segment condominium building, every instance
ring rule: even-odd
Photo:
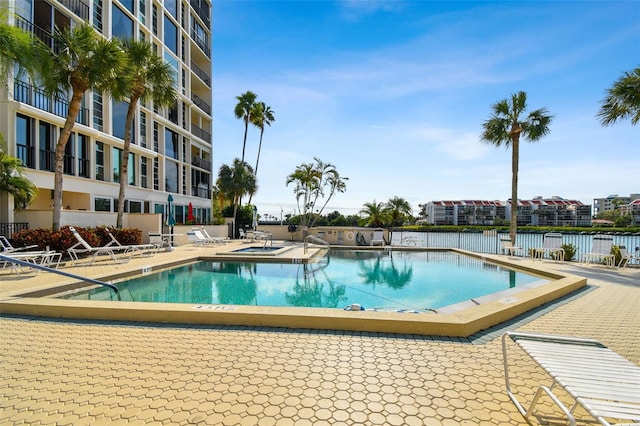
[[[498,220],[509,221],[512,213],[511,201],[464,200],[451,201],[432,201],[428,203],[426,208],[427,216],[426,222],[435,225],[494,225]],[[536,226],[591,226],[591,206],[576,200],[566,200],[559,197],[553,197],[546,199],[537,197],[531,200],[519,200],[517,208],[517,222],[519,226],[531,225]]]
[[[635,200],[640,200],[640,194],[631,194],[628,196],[620,196],[615,194],[609,196],[605,198],[596,198],[593,200],[594,204],[594,215],[608,211],[615,210],[621,207],[625,207]]]
[[[90,91],[84,94],[83,104],[65,151],[62,202],[65,209],[107,212],[116,212],[120,178],[127,178],[125,213],[166,213],[169,194],[174,199],[176,220],[183,223],[189,210],[199,223],[211,220],[212,165],[212,107],[211,0],[8,0],[9,23],[32,32],[51,46],[53,28],[62,29],[72,27],[82,21],[90,23],[103,37],[144,40],[152,44],[154,49],[174,70],[178,100],[172,107],[157,107],[151,102],[138,104],[133,126],[128,176],[119,177],[127,103],[114,101],[105,93]],[[63,126],[68,108],[67,97],[49,97],[25,75],[9,79],[0,99],[0,130],[8,144],[8,154],[21,159],[26,169],[26,176],[38,186],[38,198],[28,209],[50,211],[53,203],[55,145]],[[12,207],[5,197],[0,202],[0,221],[12,221]]]

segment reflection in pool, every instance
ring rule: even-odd
[[[368,309],[422,312],[465,301],[533,282],[546,282],[538,277],[514,271],[476,259],[452,252],[433,252],[336,250],[316,263],[304,264],[248,262],[244,261],[226,262],[204,261],[119,282],[123,299],[144,302],[311,307],[340,308],[356,303]],[[71,299],[87,299],[110,300],[113,292],[100,288],[64,296]]]

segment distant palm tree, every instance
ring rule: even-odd
[[[627,72],[614,83],[612,87],[607,90],[607,97],[602,101],[600,110],[597,116],[604,127],[613,124],[619,119],[630,119],[632,124],[635,125],[640,121],[640,67],[636,67],[632,72]]]
[[[404,217],[412,215],[412,209],[409,203],[403,198],[395,196],[387,201],[384,207],[384,209],[388,212],[388,216],[390,220],[390,240],[392,237],[393,227],[403,224],[401,221]]]
[[[55,31],[54,35],[56,51],[51,51],[48,60],[41,66],[42,83],[46,92],[50,94],[59,94],[66,97],[71,92],[66,120],[57,142],[55,153],[53,232],[57,232],[60,227],[60,219],[62,207],[63,161],[66,146],[82,105],[84,94],[89,90],[95,90],[99,92],[110,92],[113,84],[117,80],[116,76],[125,74],[126,58],[117,40],[106,40],[97,33],[89,23],[82,23],[72,28],[61,31]]]
[[[383,226],[387,219],[387,213],[384,208],[385,204],[381,202],[379,204],[374,200],[370,203],[368,202],[363,204],[363,208],[361,209],[359,213],[365,215],[365,225],[373,227],[379,227]]]
[[[251,120],[254,125],[260,129],[260,138],[258,151],[257,156],[255,169],[254,171],[257,177],[258,168],[265,125],[269,126],[275,121],[274,112],[272,109],[263,102],[259,102],[255,104],[252,114]],[[250,204],[252,197],[250,196],[248,203]]]
[[[116,228],[122,228],[126,187],[128,183],[128,164],[131,140],[131,129],[136,111],[137,104],[140,99],[144,101],[152,100],[155,107],[174,105],[177,97],[175,86],[174,72],[172,67],[153,51],[151,44],[144,41],[136,41],[131,39],[120,42],[127,57],[128,63],[122,86],[112,89],[112,96],[116,99],[129,99],[125,123],[124,144],[119,174],[120,182]]]
[[[251,166],[237,158],[233,162],[232,166],[226,165],[222,165],[219,170],[216,186],[225,199],[230,200],[234,207],[233,212],[233,233],[235,237],[237,212],[242,196],[248,194],[252,194],[256,192],[257,186],[254,172]]]
[[[13,196],[15,208],[19,209],[30,204],[37,197],[37,187],[23,175],[24,167],[20,159],[7,155],[7,146],[4,139],[0,134],[0,192],[9,194]]]
[[[537,141],[550,132],[549,125],[553,118],[544,107],[530,112],[526,117],[522,117],[526,112],[527,107],[526,103],[527,97],[525,92],[521,91],[512,95],[510,99],[504,99],[492,105],[492,116],[482,124],[484,129],[481,137],[482,141],[487,142],[499,147],[503,144],[507,147],[511,146],[512,152],[512,180],[511,205],[510,238],[514,245],[517,231],[517,209],[518,203],[517,190],[518,184],[519,142],[521,136],[532,142]]]
[[[244,162],[245,160],[245,152],[247,136],[248,126],[251,121],[251,113],[254,108],[255,103],[257,98],[256,94],[250,91],[248,91],[236,97],[238,101],[235,107],[234,112],[236,118],[243,120],[245,127],[242,154],[241,161]]]

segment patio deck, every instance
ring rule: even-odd
[[[636,364],[640,364],[640,268],[616,270],[575,264],[544,263],[548,269],[587,277],[591,290],[467,339],[357,332],[230,326],[218,326],[72,320],[0,316],[0,424],[173,424],[272,425],[337,424],[438,425],[527,424],[504,392],[500,335],[504,329],[581,336],[597,339]],[[518,393],[532,396],[534,388],[544,377],[544,372],[523,354],[514,373]],[[0,298],[18,289],[43,287],[36,277],[17,280],[0,279]],[[533,419],[534,424],[566,424],[559,411],[546,401]],[[94,277],[114,265],[99,265],[85,268],[70,268],[71,272]],[[145,261],[162,262],[164,256],[183,256],[179,249],[172,253],[161,253]],[[515,259],[525,267],[533,262],[527,259]],[[576,415],[586,425],[588,416]]]

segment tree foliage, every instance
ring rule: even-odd
[[[605,126],[612,125],[620,119],[629,119],[634,126],[640,121],[640,67],[636,67],[633,71],[624,73],[607,91],[607,95],[601,103],[601,108],[597,115],[602,125]]]

